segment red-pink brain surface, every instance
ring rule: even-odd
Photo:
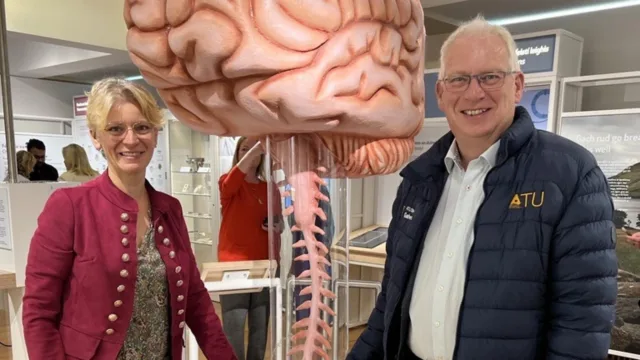
[[[422,128],[424,116],[424,85],[423,81],[425,36],[423,11],[419,0],[125,0],[124,18],[128,27],[127,44],[132,60],[148,83],[157,89],[170,111],[181,121],[198,131],[221,136],[280,136],[288,134],[308,134],[317,138],[334,154],[341,173],[347,176],[364,176],[394,172],[407,160],[413,149],[413,138]]]

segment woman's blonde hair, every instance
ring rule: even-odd
[[[234,154],[232,163],[232,167],[235,167],[240,160],[239,156],[241,147],[243,143],[247,138],[243,136],[237,140]],[[255,174],[260,180],[266,181],[266,173],[264,168],[264,164],[265,156],[261,155],[259,164],[256,170]]]
[[[29,152],[24,150],[21,150],[16,153],[17,163],[17,170],[19,175],[29,178],[30,175],[37,162],[37,160],[34,155]]]
[[[85,95],[88,95],[87,114],[87,121],[90,130],[95,131],[101,130],[105,128],[107,124],[107,119],[112,108],[120,103],[130,103],[138,107],[143,116],[154,126],[158,128],[162,127],[164,121],[162,111],[151,93],[140,85],[126,79],[115,77],[101,79],[93,85],[91,91]]]
[[[72,172],[77,175],[94,176],[100,174],[91,167],[85,150],[77,144],[73,143],[66,146],[62,149],[63,159],[64,157],[65,164],[68,168],[68,171]]]

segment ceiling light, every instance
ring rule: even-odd
[[[498,25],[509,25],[521,23],[537,21],[555,18],[564,17],[602,11],[640,5],[640,0],[628,0],[624,1],[618,1],[601,4],[583,6],[561,10],[545,12],[537,14],[513,17],[501,19],[491,20],[488,22]]]
[[[140,75],[137,76],[131,76],[126,78],[126,80],[132,81],[141,80],[144,78]]]

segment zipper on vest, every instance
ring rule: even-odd
[[[456,342],[453,354],[452,359],[456,359],[459,348],[459,343],[462,314],[463,307],[467,294],[468,285],[469,279],[470,263],[467,258],[466,272],[465,279],[464,292],[459,311],[457,324],[456,331]],[[497,169],[497,166],[494,166],[487,174],[483,182],[483,191],[485,196],[483,200],[476,213],[476,217],[474,221],[474,241],[470,249],[469,256],[473,253],[475,247],[476,241],[475,234],[476,236],[478,225],[477,218],[477,214],[479,214],[481,209],[485,206],[486,202],[487,188],[487,180],[493,171]]]

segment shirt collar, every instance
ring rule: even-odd
[[[461,169],[463,169],[459,152],[457,145],[456,139],[454,139],[445,157],[444,162],[448,172],[451,173],[454,165],[458,166]],[[485,151],[479,158],[492,168],[496,163],[497,154],[500,144],[500,140],[498,140]]]

